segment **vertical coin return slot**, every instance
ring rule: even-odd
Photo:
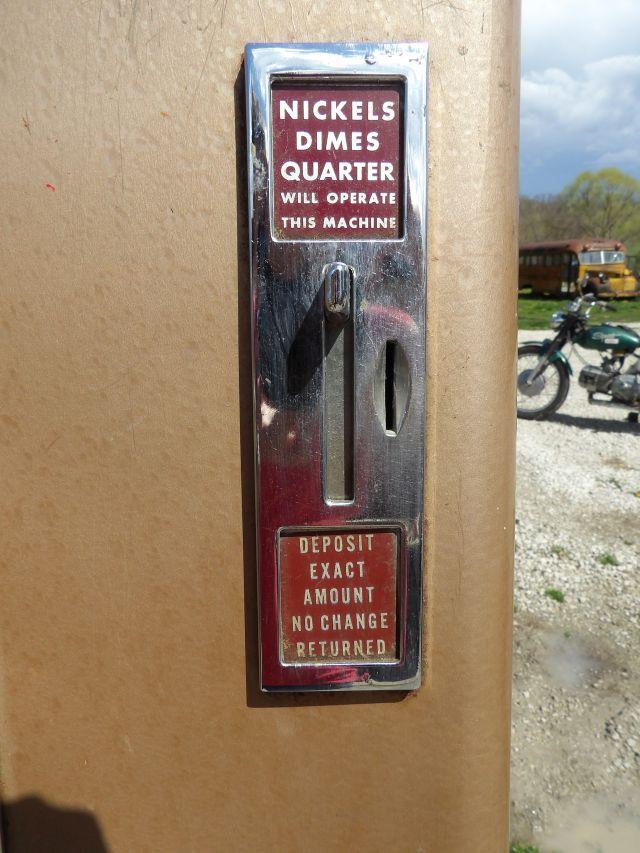
[[[332,263],[325,268],[324,281],[325,313],[323,329],[324,353],[324,387],[323,391],[324,407],[323,433],[324,469],[324,494],[327,502],[348,502],[353,500],[354,494],[354,336],[352,302],[352,282],[353,272],[345,263]]]
[[[256,455],[257,533],[261,689],[268,691],[347,690],[411,690],[421,686],[426,306],[427,47],[423,44],[318,45],[248,45],[246,52],[249,202]]]

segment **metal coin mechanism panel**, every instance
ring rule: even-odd
[[[247,149],[256,469],[257,538],[261,688],[266,691],[347,690],[413,690],[420,686],[423,582],[427,179],[427,45],[415,44],[253,44],[246,47]]]

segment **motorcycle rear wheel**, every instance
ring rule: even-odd
[[[552,361],[547,364],[544,371],[531,385],[527,386],[526,381],[528,376],[537,365],[542,354],[542,344],[527,344],[518,348],[517,389],[517,414],[519,418],[540,420],[547,418],[561,407],[566,399],[569,390],[570,380],[568,372],[563,362],[559,361]]]

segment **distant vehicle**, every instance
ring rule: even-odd
[[[578,293],[578,282],[590,281],[589,290],[599,298],[632,298],[640,295],[640,284],[627,265],[624,244],[616,240],[594,238],[589,239],[540,242],[520,245],[519,258],[519,289],[530,287],[532,294],[562,296]]]
[[[577,296],[564,311],[555,311],[551,319],[551,326],[557,333],[555,337],[539,342],[526,342],[518,348],[517,414],[522,419],[543,419],[554,413],[565,401],[569,388],[572,369],[569,360],[562,350],[568,344],[598,351],[601,356],[601,365],[584,363],[578,378],[579,384],[587,390],[589,402],[594,405],[616,406],[628,409],[628,420],[637,424],[640,410],[640,336],[628,326],[605,323],[590,325],[589,316],[593,306],[615,311],[615,306],[596,299],[592,293],[584,294],[582,282]]]

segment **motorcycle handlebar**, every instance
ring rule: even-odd
[[[609,303],[598,299],[592,294],[580,294],[572,305],[574,311],[580,312],[583,305],[587,308],[587,314],[594,307],[600,307],[602,310],[616,312],[617,308]]]
[[[592,297],[589,301],[592,305],[596,306],[602,309],[602,310],[616,312],[617,308],[606,301],[594,299],[596,297]]]

